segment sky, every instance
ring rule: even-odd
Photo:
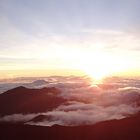
[[[122,73],[136,75],[140,75],[140,64],[139,66],[140,58],[140,1],[138,0],[67,0],[0,0],[0,70],[1,72],[0,77],[7,76],[13,76],[24,75],[25,71],[30,71],[29,75],[36,70],[44,76],[47,69],[48,73],[53,70],[53,74],[59,73],[63,74],[63,71],[69,70],[69,74],[77,73],[78,70],[98,78],[106,75]]]

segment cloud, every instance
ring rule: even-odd
[[[39,114],[25,114],[27,115],[23,114],[15,114],[11,115],[7,115],[3,117],[0,117],[0,122],[25,122],[30,120],[38,115]]]
[[[55,124],[66,125],[76,125],[89,124],[93,124],[101,121],[115,119],[120,119],[128,116],[132,114],[134,114],[140,110],[140,106],[139,108],[138,104],[140,101],[140,89],[136,87],[117,87],[109,90],[105,90],[101,88],[93,86],[94,87],[87,85],[85,86],[75,88],[75,86],[71,87],[66,86],[64,90],[62,89],[64,88],[61,89],[63,94],[60,95],[64,97],[65,98],[66,96],[69,100],[74,99],[74,101],[70,101],[66,103],[68,104],[60,105],[59,107],[52,111],[47,113],[46,115],[51,116],[52,120],[46,123],[43,124],[46,125],[51,125],[53,121]],[[129,86],[130,85],[136,81],[131,79],[129,82]],[[116,83],[120,81],[121,84],[120,80],[116,82]],[[135,83],[138,84],[138,82]]]
[[[124,79],[116,78],[112,80],[112,78],[109,79],[105,81],[101,84],[100,85],[96,84],[92,81],[92,82],[86,77],[75,77],[71,76],[67,77],[59,77],[51,76],[53,77],[49,77],[43,78],[48,82],[47,86],[53,86],[58,88],[62,91],[61,92],[60,96],[68,100],[68,101],[62,104],[61,104],[56,108],[55,109],[48,112],[44,112],[39,114],[16,114],[9,116],[5,116],[0,119],[2,121],[29,121],[28,124],[34,125],[38,125],[51,126],[55,124],[70,126],[77,125],[88,125],[97,123],[102,121],[116,119],[121,119],[127,117],[136,113],[140,111],[140,89],[138,86],[140,83],[139,79]],[[37,122],[31,121],[32,119],[36,117],[41,114],[41,115],[44,115],[44,119],[41,120]],[[104,88],[104,86],[110,87],[111,84],[114,88]]]
[[[131,106],[125,105],[124,104],[117,106],[108,106],[110,107],[97,106],[93,104],[87,104],[77,103],[75,104],[74,104],[66,106],[61,106],[55,110],[50,112],[47,112],[46,115],[46,119],[48,115],[51,119],[47,120],[47,119],[43,121],[35,123],[34,122],[30,122],[27,124],[38,125],[51,126],[55,124],[67,126],[85,125],[89,125],[94,124],[98,122],[105,121],[105,120],[120,119],[124,118],[139,111],[140,109],[140,108],[135,108]]]

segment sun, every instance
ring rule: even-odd
[[[83,70],[85,74],[89,75],[89,77],[90,77],[97,81],[101,80],[109,76],[111,76],[116,72],[118,71],[120,67],[119,68],[116,64],[115,66],[115,62],[116,60],[111,56],[105,54],[105,53],[99,52],[101,53],[97,53],[93,55],[88,55],[82,59],[82,61],[80,65],[80,69]]]
[[[105,78],[109,76],[110,74],[110,72],[109,71],[102,68],[95,68],[89,67],[91,68],[85,68],[84,71],[86,74],[94,80],[96,81],[100,81]]]

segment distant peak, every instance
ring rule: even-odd
[[[47,84],[48,82],[44,80],[37,80],[32,82],[34,84]]]
[[[19,86],[15,88],[13,89],[27,89],[27,88],[23,86]]]
[[[29,89],[23,86],[19,86],[17,87],[16,87],[12,89],[8,90],[9,91],[22,90]]]
[[[7,91],[2,94],[16,93],[29,93],[27,92],[34,93],[40,93],[41,92],[46,93],[50,92],[53,93],[57,93],[55,94],[62,92],[60,90],[54,87],[45,87],[37,89],[35,88],[27,88],[23,86],[19,86],[19,87],[14,88]]]

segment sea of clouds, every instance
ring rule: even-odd
[[[64,104],[60,104],[58,107],[53,110],[46,112],[34,114],[16,114],[4,116],[0,118],[0,121],[13,122],[25,122],[26,124],[35,125],[51,126],[56,124],[61,125],[67,126],[86,125],[94,124],[102,121],[116,119],[121,119],[137,113],[140,111],[140,79],[136,79],[113,77],[105,79],[99,83],[93,80],[88,77],[81,77],[69,76],[65,77],[57,76],[52,76],[50,77],[46,77],[39,80],[32,78],[27,78],[15,79],[11,82],[0,83],[0,93],[1,93],[7,90],[21,85],[30,88],[54,87],[55,87],[61,90],[61,94],[59,96],[68,100]],[[42,120],[35,122],[31,120],[39,115],[43,115],[44,116]]]

